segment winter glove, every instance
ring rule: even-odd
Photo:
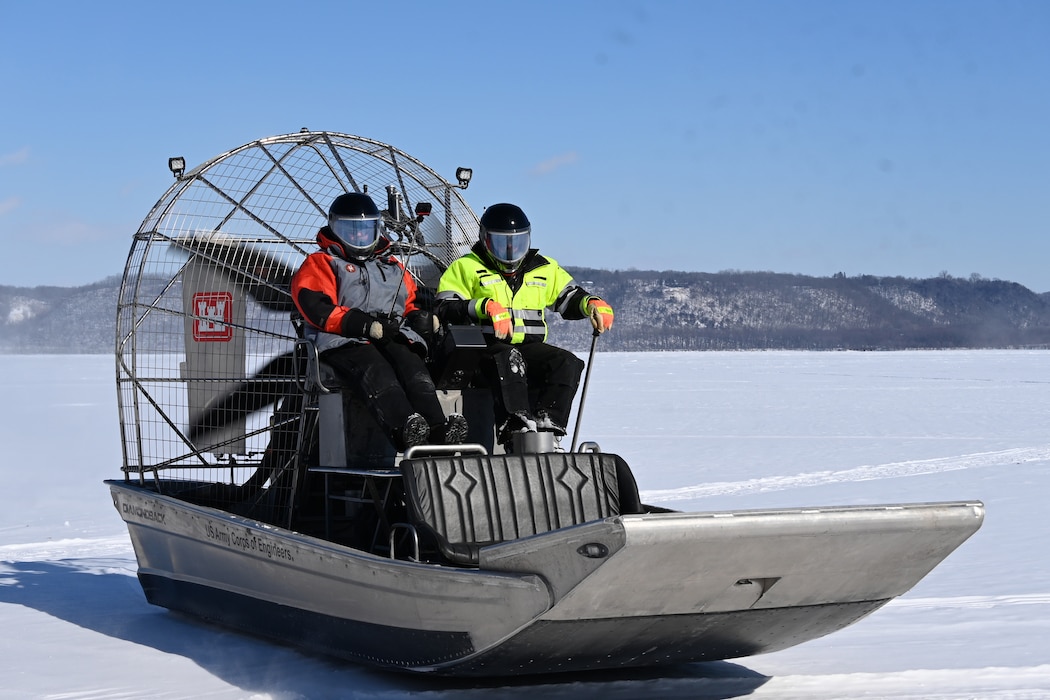
[[[375,314],[372,316],[372,320],[368,327],[368,338],[377,345],[386,345],[395,339],[400,334],[400,323],[398,319]]]
[[[604,300],[597,299],[591,299],[588,303],[589,318],[595,330],[599,334],[612,327],[614,319],[614,314],[612,309]]]
[[[406,322],[410,328],[422,337],[427,338],[431,337],[439,331],[440,327],[440,323],[438,317],[430,312],[425,310],[417,310],[409,313],[406,317]]]
[[[344,315],[342,326],[343,336],[361,338],[370,340],[380,345],[388,343],[396,337],[400,331],[400,325],[397,319],[393,319],[382,315],[366,313],[358,309],[352,309]]]
[[[491,319],[495,335],[499,340],[507,339],[511,336],[512,330],[512,321],[510,312],[504,306],[494,299],[489,299],[485,306],[485,312]]]

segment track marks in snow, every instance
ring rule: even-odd
[[[976,697],[985,700],[1047,700],[1050,677],[1050,665],[1006,667],[997,666],[965,669],[919,669],[888,673],[870,673],[776,676],[752,694],[753,698],[775,698],[779,700],[827,700],[858,697],[890,697],[900,700],[971,700]]]
[[[1015,606],[1042,605],[1050,605],[1050,593],[1035,593],[1029,594],[982,596],[969,596],[934,598],[898,598],[887,604],[887,609],[894,608],[901,608],[931,610],[958,609],[988,609]]]
[[[1018,448],[923,460],[914,460],[876,465],[868,465],[844,470],[812,472],[785,476],[771,476],[735,482],[719,482],[671,489],[642,491],[642,501],[653,503],[694,499],[706,497],[768,492],[833,484],[915,476],[960,470],[1001,467],[1036,461],[1050,461],[1050,445],[1028,448]]]
[[[0,545],[0,562],[9,561],[53,561],[65,559],[104,558],[114,557],[121,558],[134,557],[130,539],[126,534],[111,537],[93,538],[73,538],[21,544]]]

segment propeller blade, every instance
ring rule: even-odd
[[[275,403],[282,398],[298,392],[298,388],[294,380],[295,370],[293,353],[285,353],[272,359],[251,378],[239,384],[221,399],[193,420],[187,431],[187,437],[195,443],[206,433],[222,428],[230,422],[255,412]]]
[[[291,279],[296,270],[272,255],[242,242],[214,237],[199,237],[195,236],[171,239],[177,247],[193,255],[199,256],[219,268],[261,305],[274,312],[292,312],[295,308],[290,293]]]

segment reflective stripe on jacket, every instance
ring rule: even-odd
[[[521,280],[516,291],[502,274],[489,268],[477,249],[454,261],[440,277],[437,297],[438,301],[468,300],[466,311],[469,318],[475,322],[488,319],[485,309],[486,300],[494,299],[510,311],[513,323],[511,344],[546,340],[548,329],[544,310],[551,308],[568,320],[583,319],[587,314],[587,303],[595,298],[577,285],[569,273],[554,260],[530,251],[517,274]],[[486,324],[482,331],[492,333],[491,325]]]

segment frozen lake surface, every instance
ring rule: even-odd
[[[580,436],[624,457],[632,465],[645,502],[692,511],[978,499],[988,507],[984,527],[910,592],[845,631],[782,652],[730,661],[640,671],[485,681],[447,681],[387,674],[339,663],[204,625],[147,604],[138,585],[131,542],[101,480],[118,477],[121,457],[113,360],[110,356],[5,356],[0,363],[4,421],[0,421],[0,500],[0,698],[453,698],[470,697],[733,698],[1050,698],[1050,566],[1046,552],[1050,527],[1041,514],[1050,486],[1050,351],[603,353],[598,346],[586,399]]]

